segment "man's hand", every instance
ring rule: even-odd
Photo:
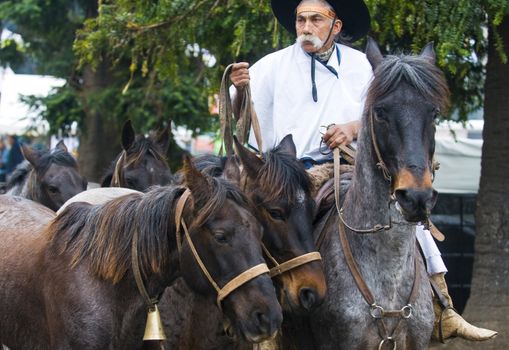
[[[331,150],[341,145],[347,145],[351,144],[353,140],[357,138],[358,133],[360,126],[360,121],[354,121],[344,124],[339,124],[329,127],[325,134],[323,135],[323,139]]]
[[[232,67],[231,73],[230,75],[230,79],[235,87],[239,90],[243,89],[249,83],[250,79],[249,72],[248,67],[249,69],[249,63],[245,62],[238,62],[240,63],[235,63]]]

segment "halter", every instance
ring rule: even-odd
[[[200,268],[217,293],[216,303],[220,309],[222,309],[221,304],[222,300],[235,290],[256,277],[265,273],[269,273],[269,270],[265,262],[252,267],[241,273],[227,283],[221,288],[219,286],[214,280],[200,257],[193,243],[184,220],[182,217],[184,206],[191,193],[188,188],[179,199],[177,204],[175,218],[176,216],[176,226],[177,246],[180,254],[182,248],[181,243],[181,236],[180,227],[182,227],[187,241],[194,257]]]
[[[270,253],[264,244],[262,242],[262,248],[264,252],[274,265],[269,272],[270,277],[278,276],[290,270],[313,261],[321,260],[321,256],[318,251],[306,253],[299,256],[295,257],[280,264]]]

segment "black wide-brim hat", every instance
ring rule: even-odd
[[[326,0],[332,7],[336,14],[343,24],[341,31],[353,42],[361,38],[367,34],[370,28],[370,17],[368,9],[363,0]],[[271,0],[271,4],[273,12],[279,23],[291,33],[296,35],[296,31],[295,27],[296,21],[296,8],[302,0]]]

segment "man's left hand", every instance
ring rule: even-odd
[[[329,127],[325,134],[323,135],[323,139],[331,150],[341,145],[348,145],[352,143],[357,137],[360,126],[360,121],[354,121],[344,124],[337,124]]]

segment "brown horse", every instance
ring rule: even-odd
[[[101,180],[101,187],[122,187],[129,188],[140,191],[146,191],[150,186],[157,185],[163,186],[170,183],[172,179],[171,171],[167,163],[165,155],[168,149],[171,125],[170,121],[165,128],[160,132],[146,137],[142,135],[136,135],[130,120],[127,120],[123,126],[121,140],[123,150],[117,157]]]
[[[59,209],[62,204],[75,195],[82,191],[86,190],[87,185],[87,181],[84,177],[80,175],[78,165],[76,161],[69,152],[63,141],[59,141],[54,149],[49,152],[41,153],[33,150],[26,146],[22,146],[22,151],[24,156],[27,161],[19,165],[14,172],[7,184],[7,194],[12,195],[20,196],[40,203],[55,211]]]
[[[295,147],[291,135],[283,139],[279,145],[259,158],[235,140],[239,163],[233,158],[223,158],[209,155],[194,159],[194,163],[199,170],[212,176],[223,177],[241,185],[243,191],[255,204],[255,215],[263,225],[264,232],[263,241],[269,255],[280,264],[316,252],[312,237],[312,223],[315,212],[314,200],[311,194],[311,186],[307,173],[296,157]],[[166,290],[161,307],[168,311],[163,314],[163,319],[167,329],[174,330],[168,340],[168,347],[202,349],[250,346],[242,343],[239,337],[233,338],[223,334],[221,316],[218,311],[201,300],[190,295],[182,283],[177,283]],[[281,273],[276,273],[273,278],[279,294],[279,300],[286,312],[308,312],[321,303],[327,291],[321,261],[312,259]],[[267,263],[274,267],[275,263],[266,256]],[[203,312],[207,317],[199,317]]]
[[[71,203],[56,219],[49,211],[44,218],[34,219],[34,203],[5,196],[0,202],[0,285],[0,342],[12,349],[141,349],[147,305],[135,282],[135,266],[139,268],[148,296],[157,298],[174,279],[181,275],[193,290],[214,299],[218,296],[212,281],[222,288],[233,279],[252,267],[264,263],[260,244],[262,228],[251,212],[252,208],[241,192],[226,181],[202,175],[187,161],[184,166],[184,183],[191,192],[181,216],[189,228],[179,251],[176,233],[176,208],[186,188],[181,186],[157,187],[147,193],[134,193],[95,206],[84,203]],[[258,272],[220,302],[223,310],[247,340],[257,342],[272,336],[281,324],[282,314],[269,275]],[[205,278],[204,269],[211,275],[210,279]],[[31,225],[21,224],[26,218]],[[199,258],[205,267],[198,265]]]

